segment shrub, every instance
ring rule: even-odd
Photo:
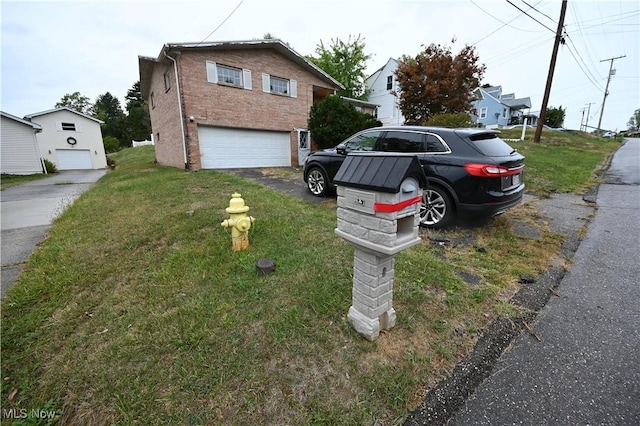
[[[43,159],[44,167],[44,168],[43,172],[50,173],[57,173],[58,171],[56,165],[51,161],[47,159]]]
[[[354,105],[344,101],[338,96],[330,95],[311,107],[309,118],[308,127],[315,142],[319,148],[329,148],[336,145],[349,136],[361,130],[382,125],[383,124],[369,114],[364,113],[357,111]]]
[[[116,138],[112,136],[107,136],[103,138],[103,143],[105,150],[105,152],[110,153],[118,151],[120,148],[120,141]]]

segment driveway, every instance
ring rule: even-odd
[[[7,290],[18,278],[29,256],[44,239],[51,224],[64,210],[68,206],[105,174],[107,170],[75,170],[73,171],[63,171],[46,178],[29,182],[1,191],[0,196],[1,259],[2,263],[0,282],[1,282],[1,297],[5,294]]]

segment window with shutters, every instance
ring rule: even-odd
[[[217,82],[220,83],[230,84],[236,86],[242,86],[242,73],[240,69],[224,66],[217,64]]]
[[[251,71],[247,69],[243,69],[220,64],[210,61],[206,61],[207,82],[242,88],[249,90],[252,90]]]
[[[289,95],[290,91],[289,86],[289,81],[278,77],[270,76],[270,89],[271,93],[277,93],[287,95]]]
[[[295,98],[297,97],[297,80],[287,79],[274,76],[264,73],[262,75],[262,80],[263,92],[285,96]]]

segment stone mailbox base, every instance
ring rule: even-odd
[[[393,256],[388,256],[362,249],[356,246],[354,252],[354,272],[352,296],[352,304],[348,313],[348,319],[354,329],[370,341],[376,340],[381,330],[386,330],[395,326],[396,314],[392,306],[394,269],[395,260]]]

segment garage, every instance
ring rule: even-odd
[[[91,152],[90,150],[84,150],[76,149],[72,150],[66,149],[58,149],[56,152],[58,160],[58,164],[57,166],[59,170],[75,170],[92,169]]]
[[[199,126],[198,131],[202,169],[246,168],[291,166],[290,132],[266,131]]]

